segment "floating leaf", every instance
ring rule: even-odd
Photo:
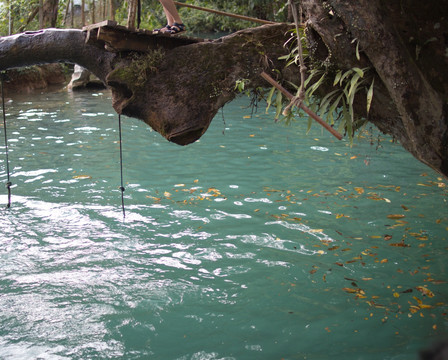
[[[393,243],[389,244],[389,246],[400,247],[410,247],[410,245],[408,244],[403,243],[405,242],[402,242],[398,243]]]
[[[92,179],[92,177],[88,175],[77,175],[72,177],[74,178],[72,179]]]
[[[348,293],[356,293],[360,290],[358,289],[356,289],[345,287],[343,288],[342,289],[342,290]]]
[[[416,289],[422,293],[424,295],[431,298],[434,297],[434,293],[427,288],[423,286],[416,286]]]
[[[401,219],[405,217],[405,215],[399,214],[391,214],[387,215],[387,218],[392,219]]]
[[[364,189],[361,187],[356,187],[354,188],[355,190],[358,194],[362,194],[364,193]]]

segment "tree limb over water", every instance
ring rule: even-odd
[[[207,41],[171,48],[156,46],[145,53],[140,53],[125,51],[107,51],[102,43],[86,42],[87,32],[72,29],[66,30],[48,29],[36,32],[28,32],[0,39],[0,69],[52,62],[65,62],[79,64],[93,73],[113,90],[113,107],[119,113],[141,119],[170,141],[183,145],[196,141],[206,130],[219,109],[236,96],[235,84],[238,79],[249,79],[251,87],[266,86],[266,82],[258,75],[264,70],[269,71],[273,68],[282,68],[278,58],[289,52],[283,46],[289,37],[290,25],[281,24],[263,26],[238,32],[214,41]]]
[[[356,118],[365,117],[382,131],[393,136],[418,159],[443,175],[448,176],[448,59],[446,52],[448,1],[424,2],[417,0],[405,0],[398,2],[371,0],[348,1],[344,0],[302,0],[309,53],[308,69],[319,66],[328,74],[327,79],[316,93],[322,97],[334,90],[334,76],[338,70],[343,72],[355,68],[368,69],[374,80],[374,94],[369,114],[366,110],[366,96],[359,91],[354,98],[353,107]],[[220,39],[174,47],[156,46],[145,54],[108,48],[101,44],[85,40],[91,34],[77,30],[65,30],[49,29],[38,32],[20,34],[0,39],[0,69],[50,62],[67,62],[76,63],[88,69],[112,89],[114,109],[119,113],[141,119],[170,141],[184,146],[202,137],[219,108],[236,97],[235,82],[244,79],[247,88],[268,87],[260,75],[264,71],[273,75],[287,87],[286,80],[298,83],[300,76],[297,66],[286,67],[278,58],[290,52],[283,46],[290,37],[291,26],[284,23],[243,30]]]

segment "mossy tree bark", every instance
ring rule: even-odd
[[[367,118],[384,132],[392,135],[409,151],[418,159],[442,174],[448,176],[448,121],[447,117],[448,81],[448,64],[447,49],[448,29],[446,20],[448,16],[448,1],[424,2],[417,0],[404,0],[399,2],[378,0],[360,0],[356,1],[338,0],[303,0],[302,4],[306,14],[307,34],[313,60],[338,69],[347,70],[354,67],[371,67],[377,76],[373,107]],[[359,115],[366,115],[365,102],[358,100],[356,109]],[[360,59],[356,57],[356,45],[360,51]]]
[[[195,43],[174,48],[155,46],[154,50],[143,54],[107,51],[104,46],[86,41],[87,32],[72,29],[68,30],[49,29],[0,38],[0,69],[4,69],[51,62],[67,62],[79,64],[89,70],[111,88],[113,93],[113,107],[119,113],[141,119],[170,141],[183,145],[196,141],[207,129],[211,121],[221,107],[236,96],[235,84],[237,80],[247,79],[250,87],[267,86],[259,74],[263,71],[282,67],[278,58],[288,53],[284,46],[289,36],[290,25],[278,24],[244,30],[217,40]]]

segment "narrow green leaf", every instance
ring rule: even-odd
[[[353,67],[355,68],[351,68],[362,78],[364,75],[364,71],[361,69],[357,67]]]
[[[356,48],[356,57],[358,61],[360,60],[359,45],[359,41],[357,41]]]
[[[326,73],[324,73],[319,80],[315,83],[307,90],[306,95],[309,99],[313,94],[319,87],[324,81],[326,76]]]
[[[312,124],[312,118],[310,117],[308,117],[308,122],[306,134],[308,134],[311,128]]]
[[[373,78],[367,94],[367,114],[369,114],[370,109],[373,97],[374,82],[374,78]]]
[[[282,102],[283,96],[281,92],[279,91],[277,91],[276,104],[276,113],[275,117],[276,121],[278,120],[282,112]]]
[[[268,111],[272,103],[272,98],[274,93],[276,89],[275,87],[272,87],[269,93],[268,92],[268,96],[266,102],[267,102],[266,113],[268,113]]]
[[[339,70],[336,75],[334,80],[333,85],[334,86],[339,83],[340,80],[342,75],[342,72],[343,71]]]
[[[360,78],[360,76],[357,72],[352,78],[350,82],[350,87],[347,98],[349,99],[353,99],[358,85],[358,81]],[[350,101],[348,102],[351,104],[354,102]]]
[[[346,71],[341,77],[339,82],[341,86],[342,86],[344,79],[350,75],[353,71],[353,69],[350,69]]]
[[[334,123],[333,114],[336,110],[338,107],[340,102],[343,97],[343,95],[345,94],[341,93],[332,104],[329,109],[328,112],[331,121],[330,124],[333,125]]]
[[[325,113],[326,113],[327,109],[330,104],[332,99],[336,96],[337,93],[341,92],[340,88],[335,90],[325,95],[320,104],[319,111],[322,117]]]

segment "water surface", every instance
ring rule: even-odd
[[[276,123],[261,109],[250,118],[249,100],[243,97],[226,106],[200,141],[185,148],[169,143],[139,120],[123,117],[123,148],[126,219],[121,213],[118,119],[111,106],[110,92],[58,93],[14,97],[7,104],[13,208],[0,211],[0,359],[414,359],[418,351],[447,336],[447,293],[448,211],[446,182],[386,137],[366,134],[351,147],[346,141],[339,142],[315,125],[306,136],[307,119],[301,120],[289,127]],[[4,148],[0,155],[0,179],[6,183]],[[6,188],[0,195],[0,204],[6,204]]]

